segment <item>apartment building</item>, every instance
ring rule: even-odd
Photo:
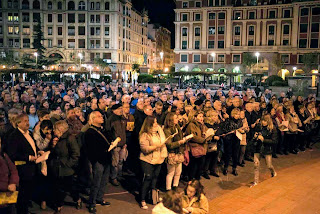
[[[286,75],[292,75],[296,70],[301,73],[310,71],[303,71],[303,55],[307,53],[315,52],[319,51],[320,0],[314,0],[305,1],[279,0],[195,0],[190,1],[184,0],[176,0],[175,19],[175,67],[176,71],[212,71],[213,67],[215,72],[244,72],[246,67],[242,65],[243,59],[242,60],[243,53],[248,52],[254,55],[257,53],[258,64],[250,72],[261,72],[269,75],[274,74],[282,75],[283,69],[285,69]],[[276,64],[277,59],[281,60],[281,68]]]
[[[34,29],[37,24],[37,20],[41,19],[41,23],[45,38],[44,45],[47,49],[45,53],[46,56],[61,58],[60,64],[55,67],[61,70],[77,70],[81,67],[74,62],[81,56],[82,71],[90,66],[93,70],[98,69],[93,63],[95,58],[100,58],[105,60],[111,65],[107,69],[115,74],[130,71],[134,63],[143,63],[143,57],[148,48],[148,17],[147,13],[140,13],[135,10],[130,0],[101,0],[97,1],[65,0],[0,0],[0,51],[13,50],[16,58],[26,55],[32,56],[35,50],[33,49]]]

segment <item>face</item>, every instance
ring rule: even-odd
[[[113,110],[114,114],[118,115],[119,116],[123,114],[123,108],[121,107],[115,110]]]
[[[173,121],[174,125],[177,125],[179,121],[178,118],[178,116],[176,115],[173,116]]]
[[[276,112],[274,108],[270,110],[272,111],[270,112],[271,116],[273,116],[277,113]]]
[[[194,187],[190,186],[188,186],[187,189],[187,196],[190,198],[194,197],[196,193],[196,189]]]
[[[200,123],[203,123],[203,118],[204,120],[203,114],[198,114],[196,118],[196,121]]]
[[[49,107],[49,103],[48,102],[44,102],[43,105],[44,107],[48,109]]]
[[[29,117],[25,116],[25,118],[24,116],[19,124],[16,124],[19,126],[17,127],[23,130],[23,131],[27,131],[29,128]]]
[[[261,120],[262,126],[267,126],[268,124],[266,120]]]
[[[48,135],[52,133],[52,129],[50,129],[47,127],[46,127],[43,129],[40,130],[44,133],[42,134]]]
[[[123,104],[123,114],[129,114],[130,112],[130,105],[128,104]]]
[[[75,119],[76,115],[74,110],[69,110],[68,113],[67,118],[74,119]]]
[[[158,129],[158,125],[156,117],[155,119],[152,127],[153,130],[157,130]]]
[[[214,105],[215,110],[220,111],[221,111],[222,107],[222,106],[221,102],[215,102]]]
[[[233,106],[235,107],[239,107],[240,105],[240,99],[236,98],[232,100]]]
[[[100,124],[100,125],[104,123],[104,119],[101,113],[99,112],[94,113],[96,114],[93,120],[94,123],[99,124]]]
[[[155,110],[157,114],[161,114],[163,109],[163,106],[156,105],[155,108]]]
[[[153,110],[151,106],[147,106],[144,110],[144,113],[149,116],[152,116],[153,112]]]
[[[30,114],[35,114],[36,113],[36,109],[34,105],[30,106],[30,110],[29,108]]]
[[[240,118],[243,119],[245,118],[245,113],[246,112],[242,111],[240,113]]]
[[[236,113],[235,115],[234,113],[234,117],[233,115],[234,119],[240,119],[240,113]]]

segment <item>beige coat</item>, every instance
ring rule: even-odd
[[[161,127],[159,125],[158,133],[156,134],[143,133],[140,137],[140,147],[141,151],[140,156],[140,160],[147,162],[147,163],[155,165],[156,164],[162,164],[167,156],[168,156],[167,152],[167,148],[165,144],[164,145],[165,139],[166,141],[165,135]],[[163,146],[153,151],[152,151],[150,147],[154,146],[162,144],[163,144]]]
[[[209,206],[208,201],[205,195],[201,194],[200,199],[201,200],[197,201],[197,198],[192,198],[192,200],[188,200],[190,199],[186,196],[188,195],[184,195],[182,199],[182,206],[183,208],[192,207],[193,209],[191,213],[194,214],[207,214],[209,211]]]

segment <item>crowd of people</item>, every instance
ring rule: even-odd
[[[173,206],[173,213],[208,213],[208,202],[199,178],[208,179],[228,174],[230,165],[233,176],[238,176],[237,166],[245,167],[247,161],[254,162],[254,176],[252,186],[259,184],[259,172],[260,160],[264,157],[273,178],[277,174],[271,160],[281,155],[296,154],[311,148],[312,144],[317,142],[319,127],[318,107],[316,103],[315,95],[311,94],[306,98],[294,96],[291,90],[277,97],[269,88],[258,94],[252,89],[240,92],[232,88],[226,93],[220,88],[214,92],[209,89],[194,90],[190,88],[179,90],[168,85],[161,89],[157,84],[149,88],[148,84],[125,87],[119,84],[107,84],[91,85],[79,80],[74,80],[66,83],[48,84],[41,82],[33,84],[18,83],[12,87],[4,83],[0,87],[1,94],[0,103],[0,169],[0,191],[12,193],[18,190],[17,205],[0,205],[0,213],[10,213],[27,214],[31,200],[38,200],[42,209],[46,209],[47,201],[57,213],[61,212],[67,192],[72,197],[76,209],[82,209],[83,201],[80,193],[88,196],[87,202],[89,213],[96,213],[96,205],[110,206],[110,202],[103,200],[108,182],[117,187],[129,176],[136,178],[139,195],[139,204],[142,209],[148,209],[147,203],[158,204],[154,209],[154,214]],[[179,184],[186,181],[185,191],[179,193]],[[166,197],[160,198],[159,189],[167,192]]]

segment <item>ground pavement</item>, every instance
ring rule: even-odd
[[[307,214],[311,214],[320,213],[320,151],[319,146],[311,151],[302,152],[297,155],[291,154],[287,156],[281,156],[277,159],[273,159],[273,163],[278,174],[276,178],[271,178],[270,173],[266,167],[264,159],[261,159],[261,175],[260,177],[261,183],[253,188],[248,188],[253,179],[253,163],[247,162],[246,167],[237,169],[240,176],[236,177],[231,174],[225,176],[220,172],[220,178],[211,177],[211,180],[200,179],[205,187],[206,196],[208,197],[210,206],[210,213],[219,213],[223,214],[234,213],[238,214],[253,213],[270,213],[274,214],[278,213]],[[151,213],[152,205],[148,205],[150,210],[145,211],[139,208],[134,195],[121,187],[114,187],[110,185],[104,199],[110,201],[112,206],[106,207],[97,206],[98,213],[137,214]],[[88,213],[84,205],[83,210],[77,210],[70,206],[64,206],[61,214],[68,213],[77,214]],[[37,213],[53,213],[51,209],[44,211],[40,211],[39,206],[34,203],[34,207],[31,211]],[[135,187],[135,184],[128,183],[124,185],[130,189],[130,185]]]

